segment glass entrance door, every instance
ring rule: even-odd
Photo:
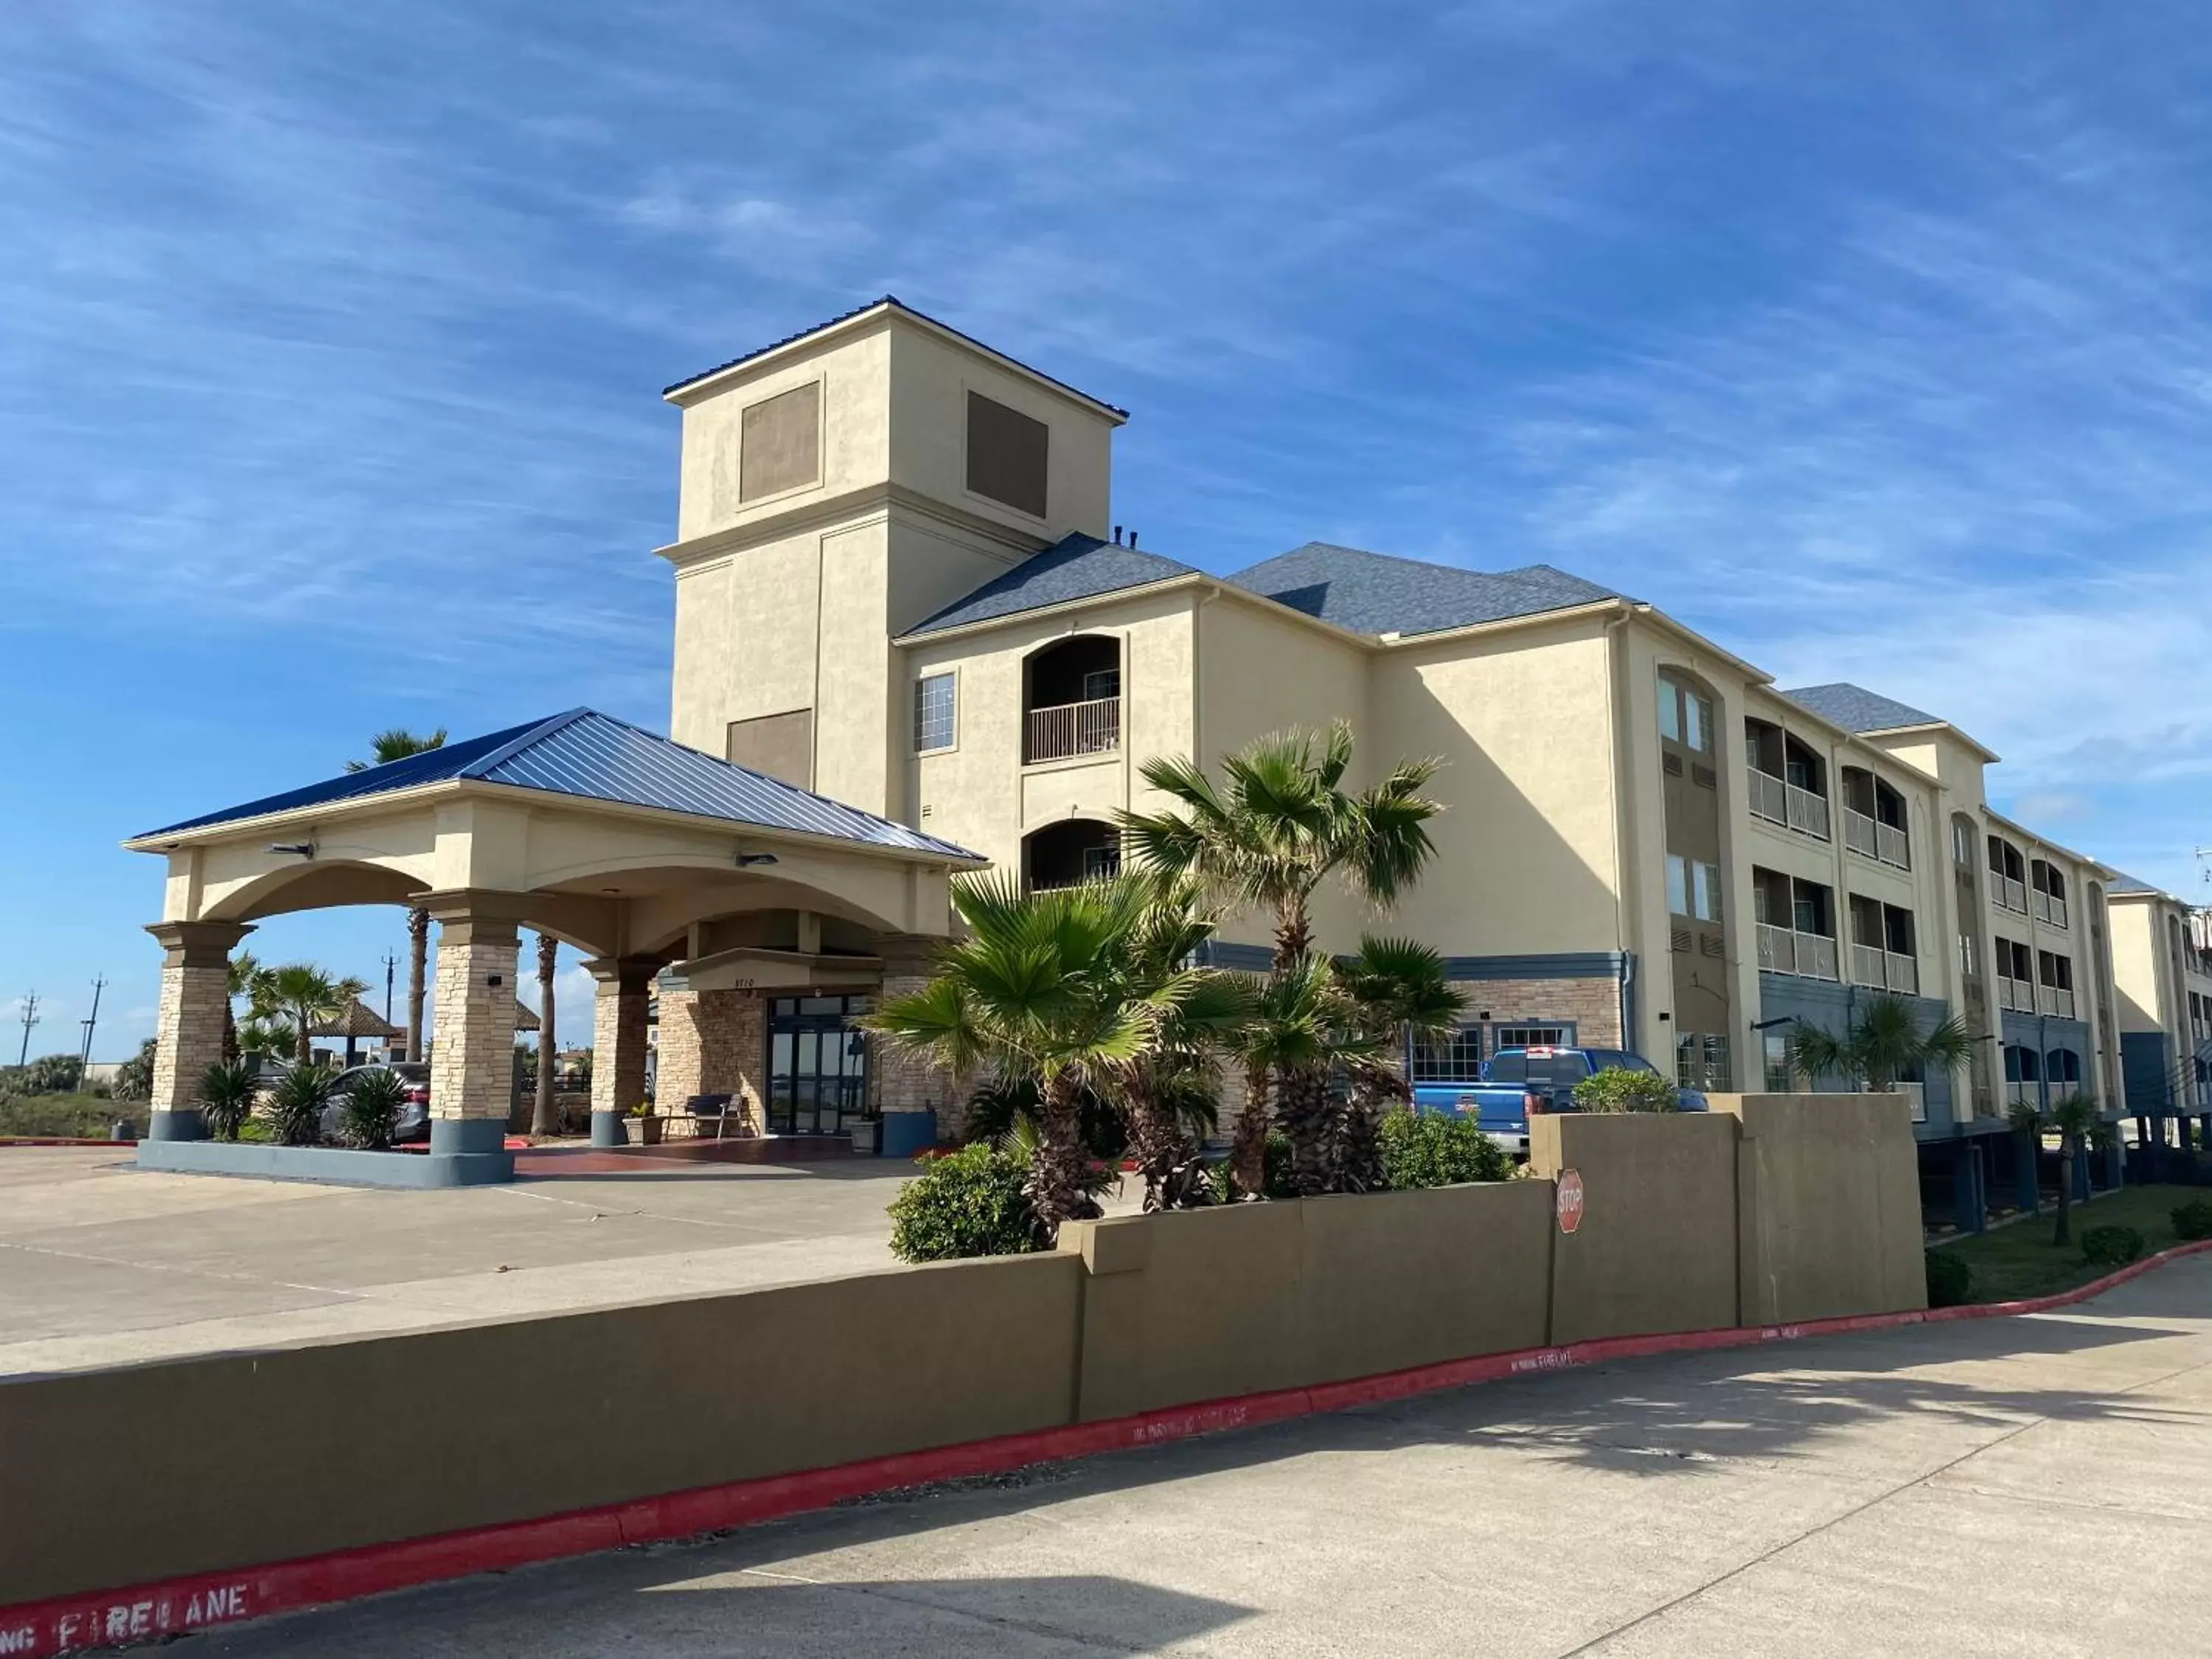
[[[768,1115],[771,1133],[838,1134],[866,1115],[867,1034],[855,1023],[871,1006],[867,997],[830,995],[774,999],[769,1007]]]

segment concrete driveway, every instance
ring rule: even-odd
[[[813,1165],[646,1164],[635,1170],[518,1182],[508,1187],[420,1192],[365,1189],[137,1170],[129,1149],[0,1148],[0,1375],[85,1367],[319,1337],[473,1321],[791,1281],[891,1267],[885,1206],[912,1169],[902,1161],[858,1160]]]
[[[2203,1654],[2212,1635],[2212,1256],[2196,1256],[2064,1314],[1936,1326],[1567,1372],[850,1506],[691,1545],[622,1553],[469,1581],[194,1639],[185,1650],[222,1656],[504,1656],[1197,1654],[1694,1656],[2080,1656]]]

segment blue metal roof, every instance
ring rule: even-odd
[[[1620,597],[1613,591],[1547,565],[1537,564],[1492,574],[1322,543],[1311,543],[1231,575],[1231,583],[1357,633],[1415,635],[1532,615]]]
[[[1781,692],[1783,696],[1848,731],[1860,733],[1946,723],[1941,718],[1850,683],[1833,683]]]
[[[934,632],[1199,573],[1194,568],[1165,557],[1081,534],[1071,534],[1053,546],[1034,555],[909,629],[908,635]]]
[[[133,838],[147,840],[247,819],[450,781],[478,781],[672,811],[707,818],[980,862],[981,855],[906,826],[689,747],[596,711],[581,708],[202,816]]]

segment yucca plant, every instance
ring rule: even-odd
[[[215,1139],[234,1142],[254,1105],[257,1088],[255,1070],[242,1060],[228,1060],[210,1066],[200,1080],[198,1098],[203,1121]]]
[[[398,1115],[405,1101],[407,1085],[399,1073],[388,1068],[365,1072],[347,1089],[342,1114],[343,1134],[350,1146],[364,1150],[384,1151],[391,1149]]]
[[[289,1146],[313,1146],[319,1140],[321,1119],[336,1091],[338,1072],[327,1066],[312,1061],[295,1065],[276,1085],[270,1095],[267,1113],[279,1143]]]

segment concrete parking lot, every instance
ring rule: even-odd
[[[2206,1652],[2212,1595],[2212,1257],[2195,1256],[2062,1314],[1940,1325],[1561,1373],[848,1506],[702,1542],[556,1563],[197,1638],[183,1650],[224,1656],[728,1656],[1199,1654],[1680,1656],[2185,1655]]]
[[[0,1376],[92,1366],[305,1339],[441,1324],[784,1282],[891,1267],[885,1206],[912,1169],[902,1162],[861,1160],[811,1165],[645,1164],[635,1170],[527,1180],[506,1187],[424,1192],[364,1189],[136,1170],[128,1148],[0,1148]]]

